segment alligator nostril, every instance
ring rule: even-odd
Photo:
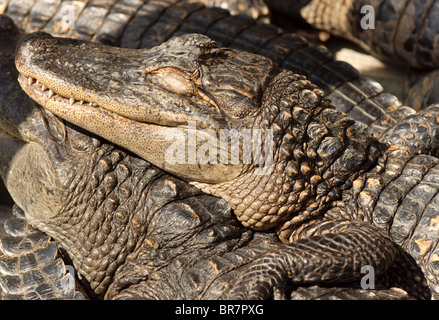
[[[23,48],[27,45],[29,46],[29,50],[34,51],[39,51],[44,47],[42,44],[44,40],[53,38],[50,34],[43,32],[33,32],[35,33],[28,34],[22,37],[19,41],[17,45],[17,50],[19,50]]]

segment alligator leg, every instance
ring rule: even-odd
[[[356,221],[334,221],[330,222],[324,222],[319,226],[312,229],[313,236],[299,240],[293,243],[280,246],[278,250],[265,254],[246,267],[247,268],[237,280],[235,286],[229,291],[224,293],[223,298],[232,299],[266,299],[272,297],[276,299],[284,298],[285,288],[288,282],[299,283],[311,283],[351,281],[359,279],[365,275],[360,272],[364,266],[372,266],[377,275],[385,271],[392,265],[396,252],[396,245],[383,235],[375,227]]]
[[[150,258],[146,255],[129,263],[130,264],[114,276],[114,281],[107,292],[106,298],[115,299],[191,299],[214,300],[227,297],[224,293],[234,290],[236,282],[241,276],[246,277],[249,268],[254,268],[255,263],[265,269],[264,258],[271,257],[273,252],[281,253],[282,259],[271,259],[274,265],[273,269],[277,269],[281,261],[287,259],[291,253],[269,233],[254,233],[249,243],[233,250],[218,254],[213,249],[204,253],[197,249],[197,257],[183,254],[178,256],[167,266],[160,266],[161,262],[156,255]],[[339,299],[347,300],[358,299],[362,300],[381,299],[429,299],[430,295],[421,271],[414,261],[402,250],[398,248],[392,265],[387,272],[374,278],[374,287],[361,288],[361,282],[357,277],[355,281],[339,283],[307,285],[289,283],[287,272],[284,268],[274,275],[271,284],[280,284],[275,298],[300,299]],[[251,277],[244,285],[243,290],[251,289],[255,283]],[[298,250],[289,250],[296,254]],[[371,280],[367,280],[369,286]]]

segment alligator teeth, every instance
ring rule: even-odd
[[[73,105],[73,104],[75,101],[71,96],[69,99],[69,104],[72,105]]]
[[[43,92],[47,89],[46,87],[43,83],[41,89]]]
[[[54,94],[54,93],[52,89],[49,89],[48,96],[48,98],[51,98]]]
[[[98,104],[93,102],[91,105],[91,106],[96,108],[97,106],[98,108]],[[100,107],[99,106],[99,108],[100,108]]]
[[[28,84],[29,86],[33,84],[33,80],[35,79],[29,77],[28,80]]]
[[[38,85],[39,85],[39,81],[40,80],[36,79],[35,84]]]
[[[85,102],[82,100],[80,100],[79,103],[81,105]]]

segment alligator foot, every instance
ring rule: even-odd
[[[368,266],[373,269],[376,275],[383,273],[392,265],[397,251],[396,245],[384,236],[375,228],[367,224],[354,221],[345,221],[335,225],[331,223],[328,230],[328,223],[323,223],[319,227],[318,234],[305,239],[301,239],[293,243],[280,246],[278,250],[265,254],[257,259],[244,270],[238,278],[235,285],[229,291],[224,293],[223,298],[230,299],[286,299],[286,287],[292,283],[334,283],[338,282],[360,280],[364,275],[363,267]]]

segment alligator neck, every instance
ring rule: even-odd
[[[344,193],[351,189],[354,181],[368,172],[376,169],[385,157],[384,151],[386,147],[373,138],[367,126],[351,120],[347,115],[335,109],[316,87],[302,77],[285,71],[277,76],[264,94],[261,111],[252,128],[267,130],[272,128],[273,138],[273,165],[263,174],[257,174],[255,169],[262,169],[254,163],[253,168],[232,181],[215,185],[195,184],[204,191],[224,198],[233,207],[238,218],[244,225],[260,231],[275,227],[282,241],[287,241],[295,230],[306,221],[322,216],[329,209],[340,204]]]

